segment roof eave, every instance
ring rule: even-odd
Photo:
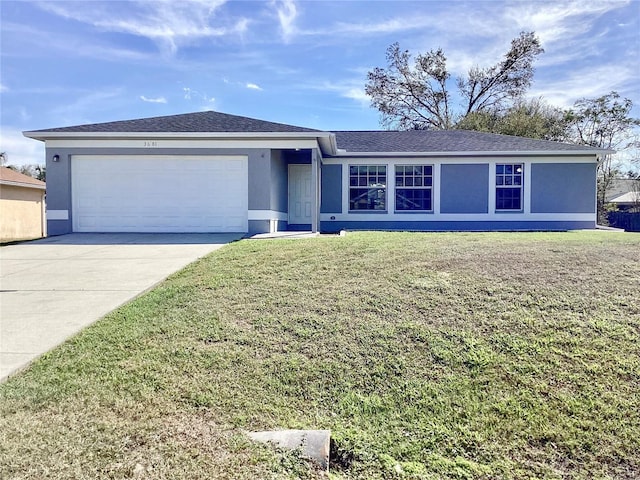
[[[231,138],[315,138],[328,137],[333,134],[329,132],[93,132],[23,131],[23,136],[38,140],[61,139],[80,139],[103,138],[121,139],[136,138],[156,138],[175,139],[188,138],[190,139]]]
[[[46,190],[46,185],[44,184],[35,184],[31,183],[19,182],[7,180],[0,180],[0,185],[12,186],[28,188],[43,190]]]
[[[152,139],[243,139],[251,140],[272,139],[282,139],[295,140],[316,139],[323,154],[328,155],[335,155],[337,151],[335,134],[321,131],[299,132],[69,132],[47,131],[24,131],[23,135],[28,138],[42,141],[66,139],[70,140],[103,139],[133,139],[137,138]]]
[[[501,156],[559,156],[594,155],[598,156],[615,153],[615,151],[603,149],[596,149],[592,150],[557,150],[553,151],[549,150],[517,151],[443,151],[421,152],[352,152],[340,150],[332,156],[339,157],[444,157],[451,157],[472,156],[476,157]]]

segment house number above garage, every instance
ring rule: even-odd
[[[144,141],[143,144],[144,147],[157,147],[159,146],[157,141],[153,141],[147,140],[148,141]]]

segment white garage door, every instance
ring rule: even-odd
[[[243,156],[114,156],[73,155],[72,160],[72,177],[73,227],[75,232],[246,232],[248,228],[248,182],[247,158]]]

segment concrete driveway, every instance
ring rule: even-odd
[[[171,274],[199,258],[230,242],[240,238],[242,234],[70,234],[36,241],[0,247],[0,381],[28,365],[31,361],[54,347],[114,309],[153,287]]]

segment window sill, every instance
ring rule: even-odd
[[[396,210],[395,209],[394,214],[401,214],[399,215],[407,214],[411,215],[412,214],[432,214],[435,212],[432,210]]]
[[[351,214],[386,214],[389,212],[386,210],[349,210],[348,213]]]

